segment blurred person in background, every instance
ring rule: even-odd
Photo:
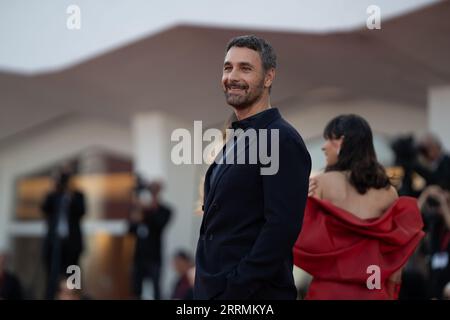
[[[133,234],[136,238],[132,275],[132,289],[135,299],[142,299],[143,284],[145,279],[151,279],[153,287],[153,295],[155,300],[161,299],[160,284],[163,245],[162,240],[163,232],[171,218],[172,212],[169,207],[161,203],[160,195],[163,187],[161,182],[155,181],[148,185],[143,181],[138,179],[138,185],[135,190],[134,202],[134,207],[129,220],[129,232]]]
[[[81,221],[86,211],[85,202],[85,198],[82,192],[74,188],[71,183],[72,175],[72,170],[65,165],[57,174],[54,185],[54,189],[46,196],[41,208],[46,220],[47,232],[44,242],[43,249],[43,253],[47,276],[47,284],[46,299],[53,299],[56,291],[60,275],[65,274],[68,266],[73,265],[78,265],[80,256],[83,250],[83,237],[81,229]]]
[[[7,253],[0,251],[0,300],[23,300],[23,292],[21,284],[18,278],[11,272],[6,269],[7,259]]]
[[[313,276],[306,299],[330,300],[342,299],[349,300],[369,299],[377,300],[398,299],[402,269],[424,235],[422,231],[423,224],[416,199],[408,197],[398,197],[396,189],[392,186],[384,169],[377,159],[374,147],[372,130],[366,120],[356,115],[343,115],[330,120],[324,131],[325,144],[322,149],[325,155],[327,166],[324,173],[311,179],[309,196],[302,229],[294,249],[295,264]],[[369,287],[369,278],[372,274],[373,278]]]
[[[395,164],[403,168],[404,173],[401,186],[398,194],[418,197],[423,190],[416,190],[413,186],[413,174],[416,173],[422,177],[425,181],[425,187],[431,185],[437,185],[446,190],[450,190],[450,156],[444,153],[440,140],[434,134],[428,133],[416,141],[413,136],[403,136],[394,140],[391,146],[395,155]]]
[[[79,289],[70,289],[68,285],[67,284],[67,278],[62,276],[58,284],[58,289],[56,295],[56,300],[80,300],[82,299],[81,294],[81,290]]]
[[[426,300],[430,298],[429,281],[428,253],[426,238],[425,236],[420,242],[417,248],[403,269],[401,280],[401,288],[399,296],[399,300]],[[423,229],[426,233],[426,228]]]
[[[91,300],[91,297],[88,296],[84,294],[82,289],[72,288],[71,288],[67,282],[71,280],[66,276],[61,276],[58,285],[58,289],[56,293],[56,300]]]
[[[427,232],[427,236],[426,240],[429,253],[429,273],[430,297],[437,299],[442,299],[445,285],[450,282],[450,265],[449,261],[450,251],[450,193],[437,186],[429,186],[421,195],[418,201],[423,214],[424,219]]]
[[[426,300],[430,298],[429,281],[428,252],[426,237],[426,235],[420,242],[417,248],[406,264],[402,272],[401,284],[401,288],[399,296],[399,300]],[[424,231],[426,232],[426,227],[424,227]]]
[[[445,190],[450,191],[450,156],[444,153],[441,141],[434,135],[429,133],[419,139],[418,144],[418,148],[422,157],[422,161],[417,162],[413,169],[425,179],[427,185],[436,185]]]
[[[191,257],[186,251],[180,250],[174,255],[173,262],[173,266],[177,273],[178,277],[174,286],[172,294],[171,299],[178,300],[193,300],[193,286],[192,282],[190,278],[190,272],[193,267],[193,261]]]

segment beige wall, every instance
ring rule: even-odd
[[[429,123],[430,130],[434,133],[438,135],[442,142],[445,150],[450,151],[450,85],[439,87],[429,89],[428,101]]]
[[[391,136],[406,133],[420,133],[426,131],[427,127],[427,111],[425,107],[421,108],[410,106],[395,104],[380,103],[375,101],[358,101],[349,103],[326,103],[296,108],[291,108],[282,112],[286,119],[297,128],[305,140],[322,136],[323,130],[329,120],[338,115],[348,113],[355,113],[362,116],[369,121],[373,131],[379,133]]]
[[[394,155],[390,146],[390,139],[400,134],[412,134],[417,135],[422,133],[427,130],[427,112],[426,108],[419,108],[401,105],[383,104],[371,101],[360,101],[351,103],[329,104],[325,103],[303,107],[286,109],[281,111],[285,117],[300,133],[304,139],[312,158],[312,164],[313,174],[320,172],[326,166],[325,159],[321,150],[323,130],[328,122],[337,115],[349,113],[354,113],[363,116],[370,124],[374,133],[374,143],[378,158],[381,163],[386,166],[392,165],[394,159]]]

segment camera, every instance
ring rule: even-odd
[[[440,204],[438,200],[432,196],[429,196],[426,200],[426,205],[431,209],[438,209],[440,206]]]
[[[141,192],[146,190],[147,189],[147,185],[145,181],[139,174],[134,174],[135,182],[133,190],[135,194],[135,195],[140,196],[138,195],[142,193]]]

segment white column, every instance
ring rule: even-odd
[[[193,255],[195,249],[192,244],[193,233],[199,232],[193,227],[197,218],[194,214],[194,206],[197,195],[198,187],[195,176],[196,166],[187,164],[175,165],[171,160],[171,149],[177,142],[171,142],[171,133],[178,128],[185,128],[193,135],[193,123],[181,121],[159,112],[148,112],[134,115],[132,119],[133,149],[135,171],[148,180],[157,179],[164,181],[165,187],[163,194],[163,199],[173,210],[173,215],[169,225],[165,232],[163,240],[164,250],[162,289],[164,297],[169,297],[175,275],[171,261],[174,252],[179,248],[188,249]]]
[[[149,112],[134,115],[132,122],[133,148],[134,161],[135,171],[148,179],[157,179],[166,178],[168,171],[168,161],[170,160],[167,156],[168,143],[170,142],[170,135],[168,140],[166,135],[165,124],[166,120],[163,114],[156,112]]]
[[[429,89],[428,96],[428,111],[429,115],[428,118],[429,130],[438,136],[442,142],[443,146],[446,151],[450,150],[450,85],[446,85],[448,86],[434,87]]]
[[[9,249],[9,239],[7,235],[8,233],[8,229],[9,215],[7,214],[8,210],[7,202],[3,201],[0,204],[0,252],[5,251]],[[0,199],[4,200],[3,196],[7,189],[5,176],[4,173],[4,169],[0,163]]]

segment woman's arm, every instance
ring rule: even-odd
[[[311,197],[315,197],[319,199],[322,199],[321,177],[321,176],[323,176],[321,174],[310,178],[309,183],[309,187],[308,196]]]

